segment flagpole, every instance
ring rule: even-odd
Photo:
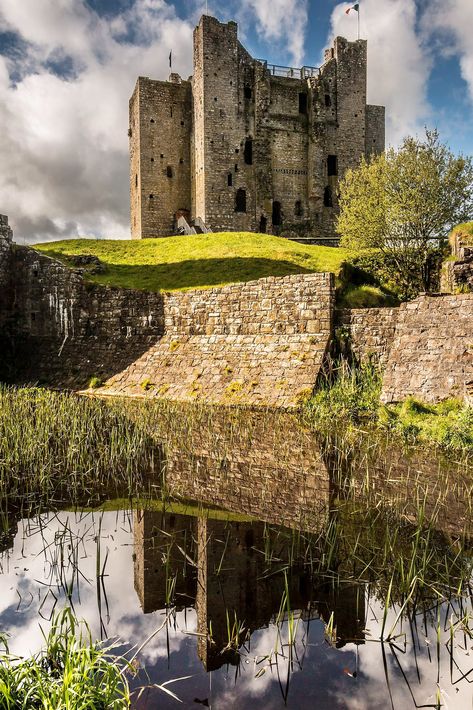
[[[358,19],[358,41],[360,38],[360,4],[358,7],[358,13],[357,11]]]

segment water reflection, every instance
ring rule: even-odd
[[[11,650],[25,655],[41,646],[40,622],[46,628],[53,611],[69,603],[99,639],[118,635],[125,643],[140,644],[168,617],[166,628],[145,647],[140,657],[143,668],[132,684],[150,686],[135,702],[136,708],[174,707],[177,702],[151,685],[189,675],[193,677],[171,686],[187,707],[240,708],[381,708],[438,707],[471,708],[472,636],[470,513],[471,472],[368,442],[344,450],[338,441],[329,449],[288,414],[224,412],[210,420],[202,409],[198,419],[164,417],[159,433],[162,455],[159,475],[149,482],[155,494],[130,502],[107,502],[108,511],[46,512],[22,520],[19,512],[8,511],[0,544],[0,629],[11,634]]]

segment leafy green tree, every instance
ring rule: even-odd
[[[471,158],[453,154],[446,145],[441,142],[437,131],[426,130],[425,139],[406,138],[398,151],[392,148],[380,156],[374,156],[368,161],[363,159],[359,167],[348,171],[340,184],[340,214],[337,227],[341,237],[341,245],[356,249],[379,249],[384,255],[386,265],[404,298],[429,290],[432,280],[432,270],[440,252],[444,249],[449,231],[457,224],[468,220],[473,215],[473,166]]]

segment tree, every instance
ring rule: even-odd
[[[406,138],[399,150],[392,149],[367,161],[363,158],[359,168],[348,171],[340,184],[340,212],[337,228],[341,236],[341,245],[356,249],[380,249],[386,259],[386,264],[403,297],[412,297],[422,290],[430,290],[432,264],[436,255],[444,248],[449,231],[456,225],[469,219],[473,213],[473,161],[461,155],[455,156],[446,145],[440,142],[438,132],[427,130],[424,139]]]

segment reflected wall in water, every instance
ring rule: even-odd
[[[134,564],[135,586],[143,611],[150,612],[177,602],[178,608],[184,601],[190,606],[195,604],[197,615],[197,647],[199,656],[207,670],[214,670],[227,663],[237,664],[239,660],[238,648],[253,631],[267,627],[278,618],[284,620],[285,609],[280,610],[283,596],[287,591],[290,608],[301,620],[322,619],[327,623],[332,615],[337,648],[348,642],[363,642],[365,617],[363,586],[347,583],[333,584],[321,575],[313,576],[307,566],[294,558],[294,540],[291,533],[281,535],[281,531],[256,521],[248,522],[212,519],[206,515],[189,516],[142,510],[136,512],[134,518]],[[192,569],[190,561],[195,554],[196,569]]]
[[[215,410],[211,425],[192,423],[189,429],[183,427],[183,436],[166,442],[166,461],[164,469],[165,490],[174,495],[200,501],[207,505],[218,506],[234,513],[250,515],[263,521],[300,529],[320,530],[324,527],[328,515],[331,486],[329,473],[313,433],[301,426],[297,418],[288,414],[273,412],[242,411],[231,414]]]

